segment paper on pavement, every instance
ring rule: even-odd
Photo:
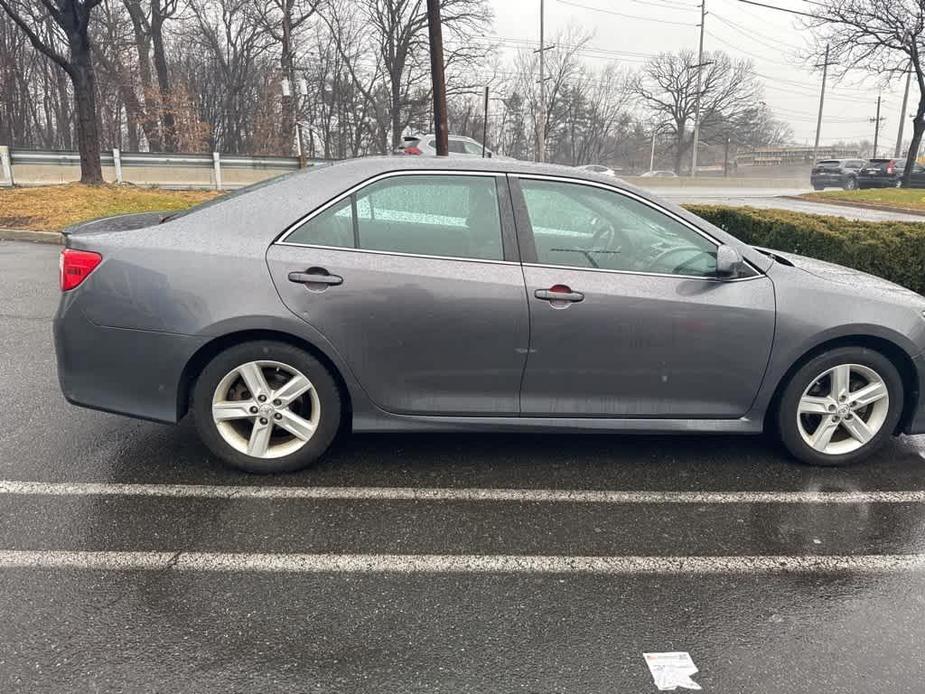
[[[643,653],[644,657],[657,687],[661,691],[674,691],[678,687],[693,690],[701,690],[700,686],[690,678],[694,674],[698,672],[688,652],[666,652],[664,653]]]

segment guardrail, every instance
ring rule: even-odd
[[[125,153],[115,149],[100,156],[106,182],[179,188],[233,188],[299,169],[301,160],[295,157],[224,155],[217,152],[210,154]],[[0,145],[0,185],[43,185],[73,182],[80,179],[79,153],[70,151],[51,151],[17,150]],[[325,163],[320,159],[309,159],[307,165]]]

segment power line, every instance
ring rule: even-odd
[[[753,0],[737,0],[738,2],[783,12],[796,15],[804,16],[816,19],[821,19],[825,20],[826,18],[822,16],[800,11],[767,4]]]
[[[697,26],[696,24],[685,22],[681,22],[627,14],[608,9],[585,5],[569,0],[556,0],[561,4],[621,17],[626,18],[660,23],[661,24],[669,24],[681,26]]]
[[[757,33],[727,18],[719,15],[714,11],[710,14],[722,23],[737,31],[746,37],[773,50],[779,50],[782,45],[793,50],[799,50],[805,47],[781,41],[777,41],[773,44],[767,41]]]

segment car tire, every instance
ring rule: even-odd
[[[858,184],[856,178],[850,176],[845,182],[843,186],[843,190],[849,191],[854,190],[858,188]]]
[[[233,346],[215,356],[200,373],[193,388],[190,407],[199,436],[212,453],[231,466],[250,473],[267,474],[295,471],[309,466],[321,457],[332,443],[340,427],[342,411],[341,395],[334,377],[322,363],[303,350],[289,344],[273,341],[252,341]]]
[[[824,186],[814,184],[812,188],[816,191],[820,191],[824,189]]]
[[[782,393],[777,409],[776,426],[783,444],[794,457],[807,464],[823,466],[842,466],[857,462],[871,455],[893,435],[902,412],[904,397],[902,380],[894,364],[883,354],[865,347],[848,346],[830,350],[814,357],[800,367],[789,380]],[[868,404],[862,404],[863,399],[874,398]],[[839,385],[848,382],[847,390]]]

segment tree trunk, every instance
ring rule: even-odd
[[[674,173],[679,176],[682,175],[681,165],[684,149],[683,142],[684,144],[684,136],[683,123],[678,129],[675,148],[674,159]]]
[[[175,114],[174,115],[175,104],[171,94],[170,82],[163,35],[163,18],[159,1],[154,1],[152,5],[151,36],[153,52],[153,60],[158,84],[160,105],[162,110],[163,135],[164,139],[163,144],[166,152],[176,152],[178,145]]]
[[[918,154],[925,129],[925,100],[920,100],[919,108],[916,115],[913,120],[913,134],[907,154],[905,167],[902,179],[902,187],[909,187],[912,172]]]
[[[295,135],[297,115],[297,87],[294,70],[292,46],[292,6],[287,2],[283,10],[282,23],[281,68],[284,78],[289,81],[290,89],[290,96],[283,95],[281,100],[283,141],[287,150],[283,154],[296,154],[298,149],[295,145]]]
[[[902,188],[910,187],[911,176],[925,130],[925,78],[919,73],[917,81],[920,87],[920,94],[913,122],[913,134],[906,157],[906,161],[902,179]]]
[[[72,60],[67,70],[73,85],[77,116],[78,151],[80,156],[81,176],[81,183],[94,185],[103,184],[100,155],[100,142],[96,100],[96,81],[91,57],[89,41],[86,30],[72,34],[69,38]]]

